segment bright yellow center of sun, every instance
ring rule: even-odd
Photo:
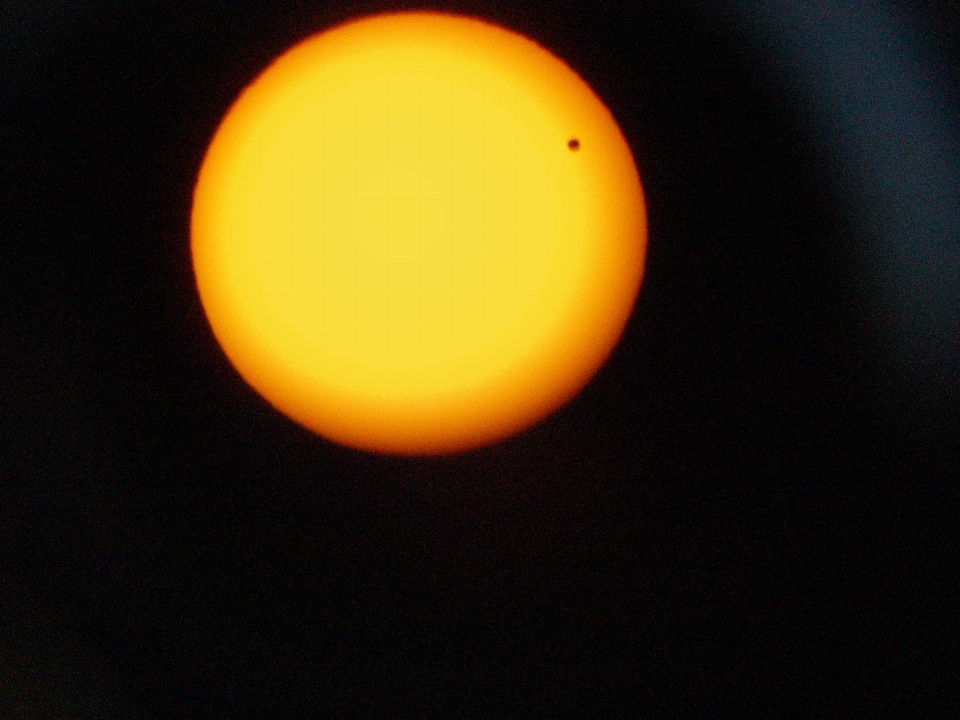
[[[613,349],[631,312],[641,279],[646,242],[646,219],[640,183],[628,145],[607,108],[568,66],[533,42],[513,32],[467,17],[420,12],[373,16],[342,25],[302,41],[270,65],[236,100],[217,131],[198,175],[192,217],[192,253],[200,297],[216,337],[238,372],[274,407],[318,434],[346,446],[382,453],[427,454],[454,452],[491,443],[523,430],[560,407],[584,387]]]

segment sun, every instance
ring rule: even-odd
[[[195,189],[191,223],[191,247],[199,295],[214,334],[237,372],[276,409],[319,435],[340,444],[372,452],[407,455],[452,453],[490,444],[524,430],[561,407],[584,387],[614,349],[635,302],[642,276],[647,236],[642,188],[629,146],[608,109],[575,71],[545,49],[519,34],[474,18],[429,12],[366,16],[310,37],[281,55],[241,93],[220,124],[203,161]]]

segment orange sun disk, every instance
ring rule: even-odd
[[[219,126],[198,174],[191,223],[191,247],[200,298],[218,342],[239,373],[275,408],[323,437],[360,450],[413,455],[455,452],[486,445],[521,431],[558,409],[584,387],[612,351],[632,310],[641,281],[646,243],[646,217],[640,181],[628,146],[610,112],[580,77],[548,51],[518,34],[469,17],[415,12],[372,16],[341,25],[302,41],[276,60],[242,92]]]

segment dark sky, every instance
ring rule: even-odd
[[[566,408],[520,436],[490,448],[445,458],[387,458],[347,450],[317,438],[274,411],[241,380],[218,349],[199,303],[190,266],[188,224],[193,183],[208,142],[234,97],[271,59],[298,40],[352,15],[404,6],[372,2],[157,2],[12,0],[0,8],[0,703],[38,717],[230,718],[783,716],[787,714],[924,716],[934,709],[960,710],[954,670],[958,655],[960,425],[956,368],[940,371],[917,400],[908,370],[880,359],[883,314],[860,243],[865,222],[832,150],[776,62],[720,3],[466,2],[431,6],[475,14],[525,33],[568,61],[608,104],[632,145],[647,197],[650,238],[645,282],[622,342],[593,382]],[[943,2],[917,4],[910,23],[947,107],[957,109],[957,10]]]

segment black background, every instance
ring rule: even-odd
[[[644,184],[651,231],[646,277],[634,314],[611,360],[577,399],[545,422],[500,445],[453,457],[404,460],[363,454],[328,444],[274,412],[232,370],[213,338],[196,294],[189,256],[188,218],[195,174],[218,122],[237,94],[270,60],[299,39],[353,15],[404,6],[369,2],[89,2],[0,5],[0,685],[0,716],[150,718],[760,716],[894,713],[907,718],[958,705],[958,428],[955,402],[915,411],[887,398],[874,355],[872,306],[856,251],[858,216],[786,87],[719,9],[673,3],[469,2],[432,5],[477,15],[520,31],[566,59],[606,101],[631,143]],[[956,99],[956,17],[951,3],[914,4],[911,22],[943,74],[943,92]]]

